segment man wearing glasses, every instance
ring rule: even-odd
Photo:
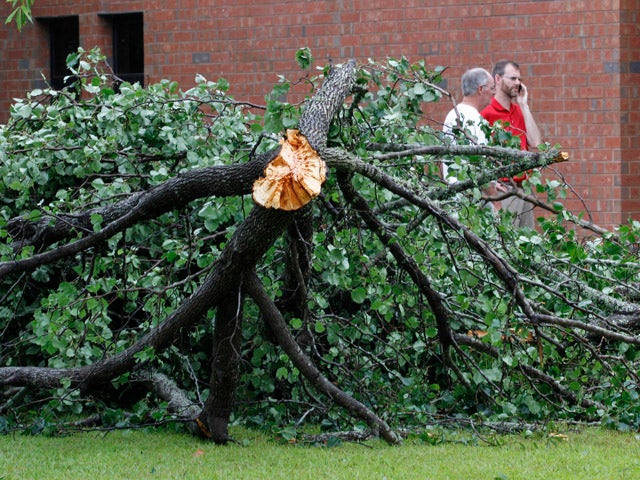
[[[505,129],[520,138],[520,149],[525,150],[535,148],[542,143],[540,131],[528,106],[528,92],[526,86],[522,83],[519,64],[511,60],[501,60],[495,64],[492,73],[496,88],[496,92],[489,105],[481,111],[481,115],[492,125],[498,121],[504,123]],[[514,226],[534,228],[533,205],[514,195],[501,201],[502,207],[510,211],[515,215]],[[525,171],[523,174],[503,179],[496,185],[496,189],[501,192],[506,192],[514,188],[520,188],[521,183],[528,177]]]
[[[473,68],[465,71],[461,78],[461,86],[463,97],[460,103],[450,110],[444,121],[443,130],[446,140],[454,143],[461,133],[464,137],[467,143],[482,145],[487,144],[487,139],[481,126],[486,123],[480,113],[490,102],[496,90],[494,81],[490,73],[482,68]],[[443,177],[449,184],[457,181],[455,175],[450,175],[446,162],[442,162],[442,169]]]

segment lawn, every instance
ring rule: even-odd
[[[494,437],[492,444],[453,432],[440,432],[426,441],[411,437],[401,446],[389,446],[377,440],[361,444],[345,442],[333,447],[286,444],[251,430],[237,429],[232,431],[238,443],[220,447],[182,434],[164,430],[148,431],[119,431],[108,433],[85,433],[56,438],[19,435],[0,436],[0,480],[27,479],[235,479],[350,479],[380,480],[385,479],[590,479],[640,479],[640,437],[634,433],[622,433],[597,428],[567,429],[555,436],[543,433]]]

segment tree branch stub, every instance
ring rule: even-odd
[[[311,146],[305,136],[298,130],[289,129],[286,133],[286,139],[280,140],[281,148],[277,156],[266,166],[263,176],[256,180],[253,186],[253,199],[259,205],[266,208],[280,209],[289,211],[300,209],[319,195],[322,185],[326,179],[326,165],[315,150]]]

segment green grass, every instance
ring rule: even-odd
[[[368,480],[389,479],[590,479],[640,479],[640,439],[634,434],[591,428],[578,431],[565,431],[566,439],[551,438],[542,434],[499,437],[499,447],[482,442],[461,443],[450,441],[434,445],[410,438],[400,447],[387,446],[383,441],[372,441],[365,444],[343,443],[333,448],[284,444],[255,432],[240,429],[232,431],[239,443],[221,447],[181,434],[165,431],[120,431],[107,434],[87,433],[60,438],[36,437],[22,435],[0,436],[0,479],[90,479],[269,479],[364,479]],[[462,439],[461,435],[452,432],[447,440]]]

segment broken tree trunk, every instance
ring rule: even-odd
[[[306,135],[303,141],[295,131],[288,131],[288,143],[284,142],[284,146],[301,147],[305,151],[293,159],[290,152],[276,157],[265,169],[265,176],[254,183],[254,199],[258,205],[253,209],[262,212],[262,221],[269,222],[269,216],[278,212],[290,212],[287,218],[292,219],[295,211],[303,207],[319,193],[319,185],[324,179],[324,162],[314,154],[324,149],[330,121],[350,91],[354,81],[355,61],[330,74],[318,94],[312,99],[300,122],[301,132]],[[219,305],[213,351],[214,355],[210,386],[210,397],[198,419],[198,424],[204,435],[217,443],[225,443],[229,440],[228,427],[238,376],[233,373],[237,367],[239,345],[235,345],[233,339],[239,338],[239,319],[241,304],[229,302],[236,306],[235,310],[227,305]],[[239,283],[240,289],[245,289],[257,304],[277,342],[290,357],[300,371],[317,389],[348,410],[354,415],[363,419],[389,443],[400,443],[400,437],[393,432],[386,423],[365,406],[345,393],[326,379],[303,352],[286,327],[286,323],[272,301],[266,295],[253,270],[253,266],[246,262]],[[315,151],[308,151],[307,142]],[[302,168],[297,162],[304,162]]]
[[[238,364],[241,334],[242,296],[245,288],[264,310],[263,315],[276,335],[276,342],[289,353],[303,374],[323,393],[356,416],[365,420],[391,444],[401,441],[384,422],[365,406],[342,391],[323,376],[292,337],[273,301],[261,296],[262,289],[254,272],[259,261],[297,217],[306,224],[303,206],[317,196],[327,171],[322,156],[326,149],[329,124],[351,90],[355,81],[355,62],[352,61],[330,73],[318,93],[312,99],[302,115],[299,131],[290,131],[282,147],[253,159],[245,167],[212,169],[214,195],[247,194],[247,184],[259,187],[261,181],[255,182],[261,171],[266,176],[276,173],[262,184],[267,202],[255,206],[225,246],[212,270],[197,290],[173,313],[124,350],[93,364],[75,368],[57,369],[42,367],[0,367],[0,385],[37,388],[57,388],[63,383],[87,392],[100,392],[100,387],[123,373],[135,371],[137,365],[136,354],[150,348],[158,352],[171,345],[180,334],[204,319],[210,310],[216,309],[216,316],[209,398],[195,420],[198,432],[221,444],[228,441],[228,424],[238,381]],[[152,190],[133,195],[129,202],[119,203],[118,209],[104,210],[108,220],[101,231],[89,234],[73,242],[22,262],[18,261],[0,265],[2,273],[16,273],[78,253],[144,219],[152,218],[157,212],[181,204],[195,193],[189,187],[190,174],[186,173]],[[284,302],[298,311],[303,304],[308,278],[308,252],[299,251],[295,254],[300,284]],[[34,226],[35,231],[27,231],[16,225],[24,241],[33,244],[47,245],[54,239],[64,239],[71,230],[49,231],[45,225]],[[304,232],[288,232],[299,241],[305,242],[313,235],[305,226]],[[183,409],[185,420],[194,420],[194,403]],[[79,224],[86,221],[86,215],[71,218]],[[186,397],[180,396],[180,405],[187,405]],[[285,149],[285,157],[279,156],[281,149]],[[291,288],[294,283],[291,276],[288,283]],[[234,174],[242,178],[233,180]]]

